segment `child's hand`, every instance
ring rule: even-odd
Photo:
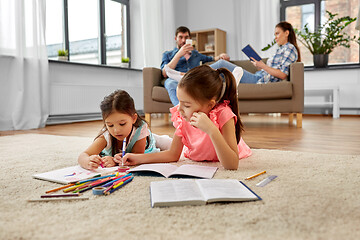
[[[124,161],[124,165],[138,165],[142,163],[140,159],[140,156],[142,155],[138,154],[129,153],[125,154],[125,155],[122,160]]]
[[[195,127],[199,129],[208,134],[210,133],[211,129],[215,126],[206,114],[202,112],[194,112],[190,119],[190,124]]]
[[[113,159],[115,163],[119,164],[119,166],[122,165],[122,160],[123,162],[122,158],[122,154],[119,153],[115,155]]]
[[[109,156],[105,156],[101,158],[102,162],[103,162],[103,166],[106,167],[114,167],[116,164],[113,159],[114,159],[113,157]]]
[[[103,162],[100,156],[98,155],[91,155],[90,157],[89,155],[88,169],[93,170],[98,168]]]

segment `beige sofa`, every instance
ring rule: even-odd
[[[289,124],[292,125],[294,114],[296,114],[296,126],[300,128],[302,127],[302,113],[304,109],[304,67],[303,63],[294,63],[290,65],[290,71],[288,81],[283,81],[275,83],[261,84],[239,84],[238,96],[240,113],[284,113],[289,114]],[[162,84],[164,79],[160,69],[156,68],[143,68],[143,75],[144,99],[144,111],[146,120],[151,124],[151,113],[165,113],[165,119],[168,120],[169,109],[172,105],[167,91]],[[243,60],[241,61],[231,61],[235,64],[242,67],[248,71],[254,73],[256,69],[249,60]]]

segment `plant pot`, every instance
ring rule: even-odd
[[[121,64],[120,62],[120,67],[127,68],[129,68],[129,63],[128,62],[126,63],[122,62]]]
[[[328,65],[328,54],[314,54],[313,57],[314,67],[317,68],[326,68]]]
[[[68,61],[68,57],[66,56],[58,56],[58,60],[61,61]]]

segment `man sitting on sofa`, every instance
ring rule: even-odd
[[[208,56],[201,54],[193,48],[192,44],[186,44],[186,39],[190,39],[190,31],[187,27],[181,26],[176,29],[175,38],[177,46],[172,50],[164,52],[162,56],[161,70],[164,77],[167,78],[164,84],[169,94],[170,99],[173,105],[177,105],[179,102],[176,95],[176,90],[178,83],[179,79],[189,70],[195,67],[200,65],[200,62],[205,63],[207,62],[218,61],[210,65],[210,66],[216,69],[223,67],[227,68],[231,71],[233,70],[233,66],[230,70],[228,67],[229,62],[226,62],[231,59],[225,52],[216,57]]]

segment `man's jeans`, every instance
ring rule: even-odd
[[[179,82],[173,79],[169,78],[165,81],[164,85],[167,90],[171,101],[174,106],[178,105],[179,103],[176,93],[177,86]],[[236,65],[225,60],[220,60],[210,65],[212,68],[217,69],[221,68],[223,67],[227,69],[231,72],[233,71],[235,67],[238,67]]]

